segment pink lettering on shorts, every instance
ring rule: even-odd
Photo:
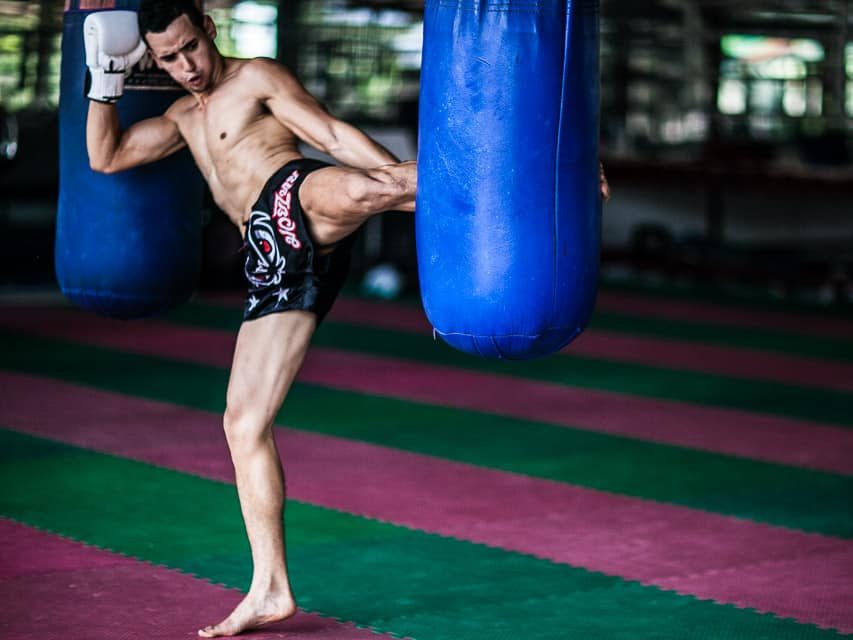
[[[281,185],[274,195],[274,205],[271,217],[275,221],[278,232],[283,237],[285,242],[295,249],[299,250],[302,245],[295,232],[296,226],[295,222],[291,218],[292,194],[291,190],[299,175],[299,171],[295,169],[286,180]]]

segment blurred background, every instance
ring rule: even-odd
[[[733,295],[835,307],[853,306],[853,45],[851,1],[831,0],[602,0],[601,153],[614,193],[603,219],[602,280],[648,287],[704,288]],[[414,158],[417,150],[418,85],[422,39],[422,2],[410,0],[247,0],[241,2],[209,0],[204,5],[219,27],[218,46],[225,55],[276,57],[297,71],[305,86],[336,115],[364,128],[403,159]],[[63,2],[0,0],[0,291],[53,287],[53,243],[57,193],[59,72]],[[355,283],[375,265],[391,265],[405,293],[417,290],[412,218],[386,215],[363,230],[357,247]],[[206,289],[241,288],[239,238],[212,204],[205,213],[205,258],[201,286]]]

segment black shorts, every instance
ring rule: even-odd
[[[245,242],[247,253],[244,272],[249,284],[243,320],[251,320],[268,314],[292,310],[302,310],[314,312],[320,322],[329,311],[345,280],[349,269],[351,243],[349,237],[339,243],[331,253],[319,257],[315,255],[315,247],[307,229],[298,195],[301,184],[309,172],[332,165],[316,160],[298,159],[286,164],[269,179],[253,208],[246,227]]]

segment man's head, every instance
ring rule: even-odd
[[[204,16],[194,0],[142,0],[138,13],[138,21],[140,33],[144,39],[148,32],[163,33],[171,23],[182,15],[186,15],[192,25],[204,29]]]
[[[146,42],[157,65],[163,69],[177,82],[189,91],[200,93],[210,89],[214,81],[214,76],[220,57],[213,41],[216,35],[215,26],[209,16],[202,14],[194,0],[142,0],[138,14],[139,32]]]

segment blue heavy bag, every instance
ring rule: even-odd
[[[112,175],[97,174],[90,169],[86,147],[86,119],[89,101],[84,96],[85,63],[82,24],[89,11],[79,10],[75,0],[65,12],[62,45],[60,116],[60,177],[55,260],[57,277],[63,293],[77,305],[112,317],[135,318],[162,312],[187,300],[199,277],[201,250],[201,214],[203,182],[186,150],[160,162]],[[181,94],[164,84],[162,75],[138,72],[126,82],[125,93],[118,104],[122,129],[141,119],[159,115]],[[90,2],[85,4],[137,10],[139,1]]]
[[[424,308],[437,334],[458,350],[489,358],[528,359],[553,353],[581,333],[592,312],[597,288],[601,208],[598,167],[599,54],[597,0],[427,0],[425,6],[423,62],[421,80],[416,229],[420,281]]]

